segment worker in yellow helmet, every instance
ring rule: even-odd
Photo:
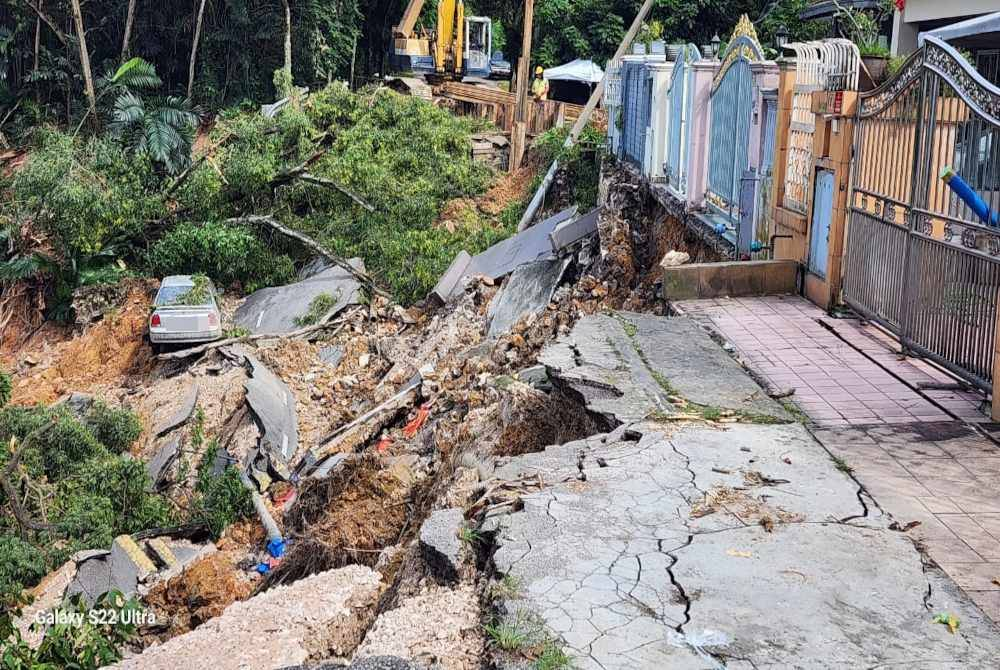
[[[547,99],[549,88],[548,82],[543,77],[544,69],[540,66],[535,67],[535,76],[531,86],[531,93],[535,100],[539,101],[543,101]]]

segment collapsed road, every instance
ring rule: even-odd
[[[95,591],[95,577],[127,588],[157,615],[114,668],[149,668],[210,665],[214,668],[520,668],[989,667],[1000,650],[999,630],[878,507],[877,500],[837,465],[786,405],[771,398],[718,343],[690,318],[666,316],[655,263],[668,251],[659,222],[623,214],[634,195],[611,187],[609,206],[583,215],[568,209],[475,257],[460,253],[426,305],[404,309],[378,296],[358,301],[345,290],[319,324],[282,333],[258,331],[212,347],[165,355],[139,384],[105,391],[136,408],[154,430],[134,452],[157,471],[157,489],[182,501],[195,480],[188,463],[209,459],[216,473],[235,463],[256,495],[256,513],[280,535],[264,531],[257,517],[235,523],[214,543],[188,528],[117,540],[111,551],[77,556],[39,585],[35,609],[54,605],[74,582]],[[934,619],[943,612],[961,623],[954,632]]]

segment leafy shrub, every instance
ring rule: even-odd
[[[227,467],[221,475],[213,476],[212,469],[217,445],[211,443],[199,467],[198,478],[195,489],[195,497],[190,508],[190,521],[207,523],[213,537],[218,538],[229,525],[242,519],[248,518],[255,512],[250,492],[242,482],[239,471],[233,466]]]
[[[333,308],[338,303],[338,298],[332,294],[328,293],[320,293],[313,298],[306,313],[295,317],[294,323],[299,326],[306,326],[315,324]]]
[[[209,223],[202,225],[184,223],[177,226],[152,246],[148,255],[149,270],[158,275],[205,273],[221,286],[240,282],[248,292],[261,287],[286,283],[294,277],[294,266],[289,256],[273,253],[251,230],[223,223]]]
[[[0,441],[6,442],[13,438],[24,439],[47,423],[52,423],[43,435],[37,436],[33,444],[27,449],[22,461],[31,477],[45,475],[51,481],[57,481],[71,474],[88,459],[107,455],[107,450],[84,425],[65,408],[59,407],[48,409],[42,407],[30,408],[7,406],[0,410]]]
[[[13,384],[11,375],[3,369],[0,369],[0,407],[4,406],[10,400]]]
[[[87,426],[95,437],[99,441],[113,453],[118,454],[124,453],[132,446],[142,433],[142,425],[139,417],[128,409],[111,407],[101,400],[97,400],[93,404],[86,418]]]
[[[20,592],[25,584],[35,583],[48,572],[48,568],[43,553],[37,548],[11,533],[0,533],[0,601],[12,594]]]

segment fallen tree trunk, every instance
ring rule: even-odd
[[[371,276],[353,267],[344,259],[332,253],[319,243],[307,235],[291,229],[279,223],[274,217],[265,215],[250,215],[242,217],[225,220],[226,224],[260,224],[265,225],[286,236],[298,241],[326,259],[336,266],[346,271],[372,293],[387,298],[391,298],[391,294],[377,286]]]

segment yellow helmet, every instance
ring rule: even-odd
[[[544,70],[541,66],[536,66],[535,71],[535,75],[539,75],[543,74]]]

